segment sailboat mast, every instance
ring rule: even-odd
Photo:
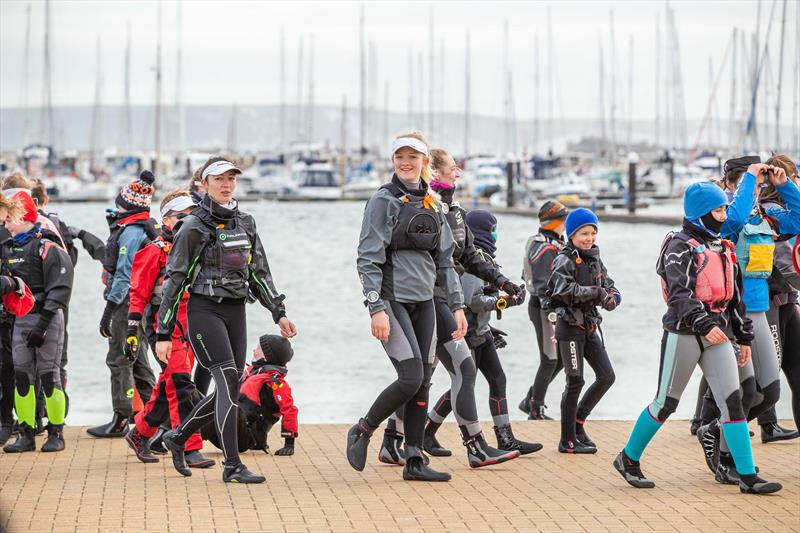
[[[509,79],[510,75],[509,56],[509,39],[508,20],[505,19],[503,25],[503,50],[501,83],[503,84],[504,104],[504,143],[503,150],[507,153],[512,151],[511,140],[510,87]]]
[[[465,88],[464,121],[464,159],[466,160],[469,156],[470,124],[471,90],[471,73],[470,50],[471,46],[470,39],[470,32],[466,31],[465,48]]]
[[[532,150],[533,154],[538,153],[539,137],[539,113],[540,91],[540,71],[539,42],[539,36],[537,32],[534,37],[534,86],[533,117],[533,135]]]
[[[783,4],[781,24],[780,52],[779,56],[778,77],[776,91],[777,92],[775,106],[775,141],[774,150],[781,150],[780,122],[780,115],[783,75],[784,50],[787,2],[788,1],[784,0]]]
[[[155,117],[155,136],[154,140],[155,148],[155,158],[153,162],[153,166],[152,171],[157,174],[158,172],[158,165],[160,160],[161,140],[161,106],[162,84],[162,4],[159,0],[157,12],[157,50],[156,73],[156,94]]]
[[[600,133],[599,146],[596,148],[598,152],[605,151],[607,148],[606,114],[605,113],[606,102],[605,91],[605,76],[604,59],[602,38],[598,33],[598,62],[599,66],[598,89],[598,111],[600,126]]]
[[[800,8],[795,4],[795,21],[796,19],[795,30],[796,43],[795,50],[795,67],[794,104],[793,121],[792,121],[794,133],[795,154],[800,154]]]
[[[175,109],[177,126],[177,134],[176,136],[177,144],[176,148],[179,154],[186,150],[186,134],[184,110],[182,104],[182,5],[182,0],[178,0],[177,5],[176,22],[177,26],[176,35],[177,40],[176,61],[175,101],[174,105]]]
[[[360,97],[359,120],[359,155],[362,160],[365,143],[365,103],[366,93],[365,36],[364,6],[362,3],[360,7],[359,26],[360,64]]]
[[[628,96],[627,111],[628,116],[627,133],[627,152],[631,152],[632,146],[633,103],[634,95],[633,87],[634,75],[634,39],[633,35],[630,35],[629,40],[629,58]]]
[[[124,65],[124,101],[123,132],[125,136],[125,141],[123,145],[128,153],[132,150],[133,137],[132,128],[132,116],[130,90],[130,77],[131,55],[131,24],[128,19],[126,26],[126,47]]]
[[[734,148],[735,138],[735,121],[736,111],[737,89],[737,71],[736,73],[737,55],[738,39],[737,35],[738,31],[736,27],[733,30],[733,47],[731,69],[731,90],[729,116],[729,132],[728,149],[734,151],[734,153],[739,152]]]
[[[654,143],[657,148],[660,144],[660,102],[661,82],[660,78],[661,72],[661,36],[660,13],[657,13],[656,18],[655,50],[656,54],[655,65],[655,98]]]
[[[548,132],[548,153],[553,154],[554,139],[553,141],[554,121],[554,107],[553,103],[554,89],[554,76],[553,53],[552,32],[551,15],[550,8],[548,5],[546,14],[547,22],[548,57],[548,124],[547,128]]]
[[[314,82],[314,59],[315,37],[313,33],[310,35],[309,50],[309,80],[308,93],[307,116],[307,137],[309,142],[313,142],[314,136],[314,114],[315,110],[314,97],[314,91],[315,87]]]
[[[279,93],[280,97],[279,110],[280,149],[281,153],[286,147],[286,84],[285,37],[284,26],[280,27],[280,84]]]
[[[100,149],[99,145],[101,136],[102,89],[102,76],[101,39],[98,34],[96,49],[96,75],[95,96],[91,126],[90,143],[90,168],[94,173],[97,169],[97,159]]]
[[[30,116],[28,108],[28,98],[30,71],[30,38],[31,4],[26,5],[26,20],[25,43],[23,61],[23,73],[21,97],[21,103],[23,110],[23,136],[24,144],[27,145],[30,140]]]
[[[429,9],[429,62],[428,97],[428,111],[426,128],[430,135],[434,136],[434,114],[435,104],[434,100],[435,90],[435,74],[434,25],[434,14],[432,5]]]
[[[443,80],[447,79],[445,71],[446,66],[445,55],[445,50],[444,39],[440,40],[439,57],[439,70],[436,77],[441,81],[438,84],[438,100],[436,121],[438,138],[444,141],[445,139],[444,112],[445,94],[445,84]]]
[[[45,24],[44,47],[43,76],[43,97],[40,127],[41,127],[40,138],[48,144],[52,148],[54,148],[54,128],[52,100],[51,67],[51,50],[50,46],[51,30],[50,0],[46,0],[45,5]]]
[[[385,80],[384,85],[384,94],[383,117],[383,128],[382,142],[378,144],[379,148],[385,146],[388,142],[390,134],[389,133],[389,82]],[[378,149],[382,152],[382,150]]]
[[[304,65],[304,36],[299,36],[297,67],[297,82],[295,99],[297,107],[296,112],[296,131],[294,132],[296,140],[299,142],[303,142],[303,129],[304,125],[303,121],[304,111],[303,99],[304,83],[303,79]]]
[[[617,150],[616,137],[616,54],[615,45],[614,22],[614,13],[612,9],[610,12],[610,74],[611,78],[610,89],[610,129],[611,141],[610,158],[612,165],[615,163]]]

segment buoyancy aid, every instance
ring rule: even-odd
[[[697,239],[689,237],[683,233],[673,233],[668,235],[662,246],[662,257],[668,243],[672,238],[677,238],[685,242],[690,246],[694,259],[694,265],[696,269],[696,280],[694,291],[696,298],[708,306],[711,311],[718,313],[724,310],[733,297],[735,284],[734,265],[737,259],[733,243],[725,239],[720,240],[721,251],[715,251],[705,244],[701,244]],[[661,281],[664,300],[668,301],[666,280],[662,276]]]
[[[158,225],[150,216],[149,211],[145,211],[126,216],[121,216],[121,214],[111,214],[107,217],[109,225],[110,234],[106,244],[105,254],[102,261],[103,271],[103,281],[106,286],[110,286],[111,281],[116,271],[117,263],[120,253],[119,240],[125,228],[129,226],[139,226],[143,228],[147,236],[146,244],[155,239],[158,234]]]
[[[235,223],[233,228],[215,227],[212,240],[204,249],[202,253],[201,267],[191,285],[191,291],[210,296],[215,296],[215,287],[228,287],[234,290],[247,286],[249,274],[248,266],[251,259],[251,253],[252,245],[248,234],[241,224]]]
[[[389,249],[393,250],[410,249],[433,251],[438,247],[441,236],[441,220],[438,215],[438,210],[435,200],[429,195],[419,197],[409,195],[395,184],[390,182],[380,187],[388,190],[402,202],[392,233]]]
[[[765,279],[769,278],[773,269],[773,256],[775,249],[775,242],[776,234],[766,218],[762,218],[758,224],[746,223],[739,235],[735,250],[743,277]]]

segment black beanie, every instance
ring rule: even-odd
[[[724,164],[724,168],[723,170],[725,174],[731,171],[739,169],[744,169],[748,168],[752,164],[756,164],[761,163],[760,156],[741,156],[743,157],[734,158],[727,160]]]
[[[288,339],[278,335],[267,334],[260,337],[259,343],[266,360],[273,365],[284,366],[293,358],[293,349]]]

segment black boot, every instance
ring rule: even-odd
[[[215,461],[203,455],[200,450],[194,450],[189,452],[185,452],[185,458],[187,465],[191,468],[198,468],[200,469],[209,468],[215,465]]]
[[[533,391],[533,387],[531,386],[528,391],[526,395],[520,403],[518,407],[523,413],[530,414],[531,412],[531,405],[532,399],[531,401]]]
[[[251,471],[243,464],[240,463],[233,466],[225,466],[223,472],[223,481],[227,483],[241,483],[250,484],[263,483],[266,479],[264,476],[256,474]],[[165,439],[165,445],[167,442],[166,437]],[[166,445],[169,449],[169,444]]]
[[[35,421],[34,435],[37,436],[42,434],[45,432],[46,428],[45,423],[44,425],[43,420],[41,417],[37,417]]]
[[[720,430],[719,426],[716,420],[708,424],[702,426],[698,428],[696,435],[703,451],[705,461],[710,471],[716,476],[717,470],[717,465],[719,461],[719,452]]]
[[[596,447],[587,445],[577,440],[575,441],[562,441],[559,442],[558,452],[562,453],[577,454],[594,454],[598,451]]]
[[[362,418],[359,422],[351,427],[347,435],[346,454],[349,464],[358,471],[363,471],[366,463],[369,441],[374,430],[367,423],[366,419]]]
[[[56,425],[54,424],[47,424],[46,429],[48,434],[46,440],[41,449],[42,452],[57,452],[65,450],[65,442],[63,436],[63,424]]]
[[[468,435],[465,426],[461,428],[464,439],[464,445],[467,450],[468,462],[471,468],[476,468],[498,464],[514,459],[520,456],[520,452],[517,450],[506,451],[496,449],[488,445],[482,433],[472,436]]]
[[[168,431],[163,435],[162,439],[167,449],[171,451],[173,465],[176,470],[182,475],[187,477],[192,475],[191,471],[186,463],[184,448],[185,441],[179,438],[179,429],[177,428],[174,430]]]
[[[498,449],[505,451],[511,451],[515,450],[519,451],[521,455],[531,454],[542,449],[542,444],[522,441],[515,438],[510,424],[498,427],[495,425],[494,430],[498,444]]]
[[[379,452],[378,459],[381,463],[404,466],[405,462],[405,456],[402,447],[404,435],[392,429],[386,429],[384,432],[383,441]]]
[[[149,445],[149,440],[140,433],[135,426],[126,434],[125,439],[130,448],[133,450],[138,460],[144,463],[154,463],[159,462],[159,459],[152,454]]]
[[[422,454],[418,447],[406,445],[405,456],[406,454],[406,461],[403,472],[403,480],[419,481],[440,482],[450,481],[451,477],[449,473],[436,471],[427,466]]]
[[[613,461],[613,465],[616,469],[631,486],[638,488],[654,488],[655,484],[644,476],[641,470],[639,461],[634,461],[627,456],[623,449]]]
[[[586,432],[584,426],[584,422],[576,422],[576,440],[587,446],[597,448],[596,444],[592,441]]]
[[[115,412],[112,419],[109,423],[87,429],[87,433],[95,437],[102,438],[107,438],[124,437],[128,431],[128,416],[123,415]]]
[[[25,423],[20,423],[18,426],[18,434],[14,443],[4,445],[3,451],[7,453],[19,453],[31,451],[35,451],[35,441],[33,428]]]
[[[436,433],[441,426],[441,424],[434,422],[429,419],[424,431],[423,440],[423,448],[429,455],[439,457],[448,457],[452,455],[451,450],[444,448],[438,441],[436,437]]]
[[[754,474],[750,475],[742,475],[739,483],[740,491],[747,494],[767,494],[777,492],[782,489],[782,484],[775,482],[769,482],[761,478]]]
[[[12,434],[13,430],[13,422],[8,424],[4,424],[0,425],[0,445],[4,445],[8,441]]]
[[[716,481],[723,484],[738,485],[740,481],[740,477],[736,468],[732,457],[730,453],[720,452],[719,456],[719,460],[716,466],[715,477]]]
[[[692,418],[691,420],[690,427],[690,431],[691,435],[696,435],[699,428],[702,424],[702,420],[698,418]]]
[[[529,409],[529,415],[528,420],[554,420],[545,414],[544,409],[547,407],[544,404],[531,401]]]
[[[761,425],[761,439],[762,443],[767,443],[785,440],[789,440],[797,438],[800,434],[797,430],[786,429],[778,425],[778,423],[774,422]]]
[[[149,446],[150,450],[153,454],[160,455],[165,455],[168,451],[165,447],[163,443],[163,435],[172,428],[168,426],[160,425],[153,437],[149,441]]]

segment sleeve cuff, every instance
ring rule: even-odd
[[[156,337],[157,342],[168,341],[172,340],[171,339],[171,335],[169,334],[162,333],[158,333],[157,332]]]

